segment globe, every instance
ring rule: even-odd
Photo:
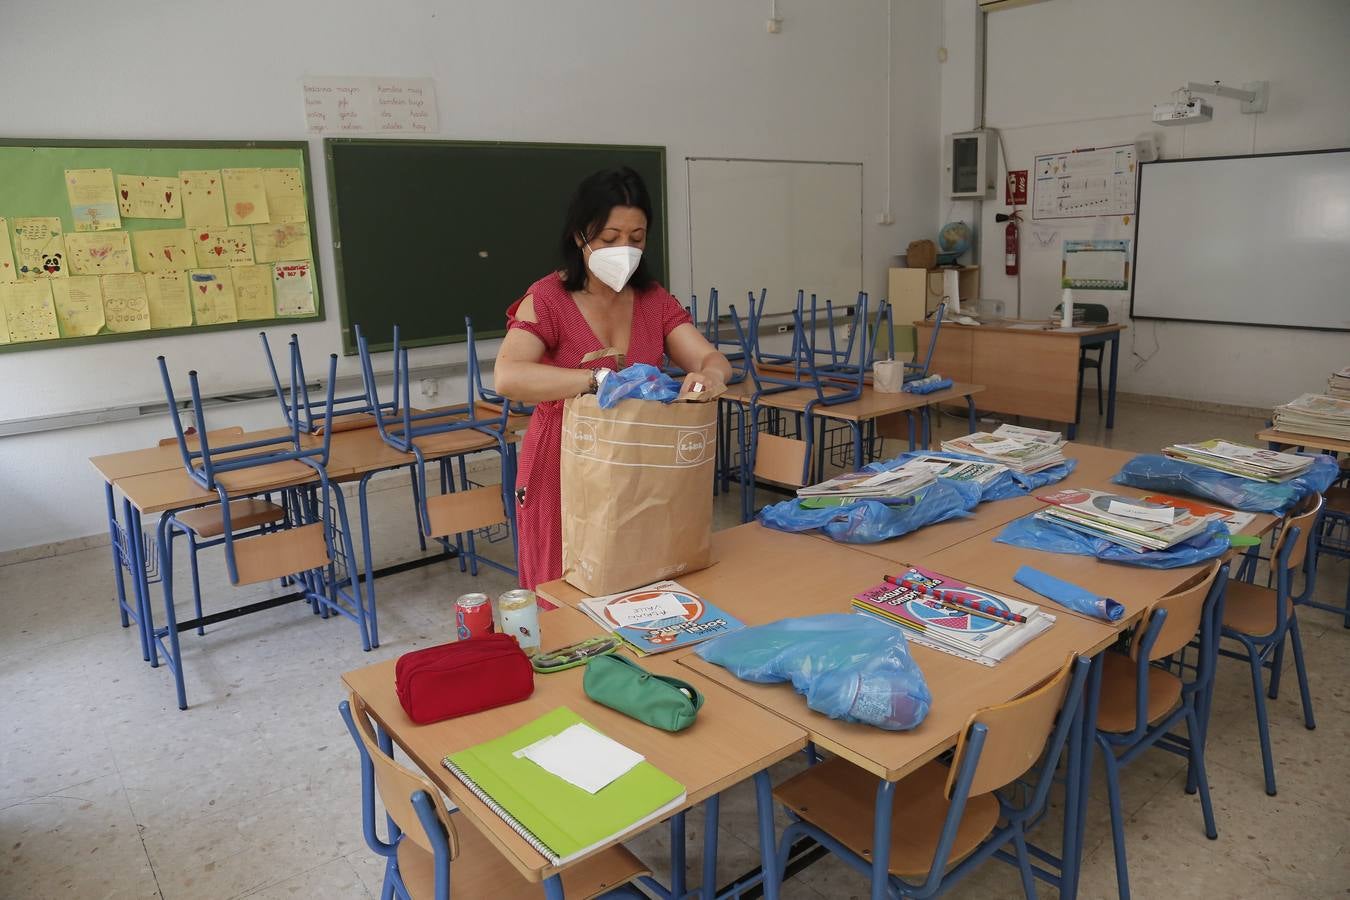
[[[938,236],[939,254],[939,262],[946,263],[955,262],[959,257],[970,249],[972,237],[971,227],[966,223],[961,221],[947,223],[941,229]]]

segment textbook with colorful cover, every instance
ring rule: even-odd
[[[915,457],[904,464],[901,469],[921,469],[929,471],[936,477],[959,481],[967,481],[982,485],[988,484],[1004,472],[1008,471],[1008,467],[992,462],[979,462],[954,458],[932,454],[923,454]]]
[[[1162,494],[1156,494],[1144,497],[1145,502],[1172,506],[1183,509],[1196,516],[1211,518],[1223,523],[1231,534],[1235,534],[1254,520],[1256,514],[1206,504],[1189,498],[1183,498]]]
[[[602,627],[621,638],[641,655],[649,655],[691,646],[708,639],[742,629],[742,623],[713,604],[684,588],[677,582],[669,580],[614,594],[581,601],[580,609]]]
[[[1311,467],[1314,457],[1281,452],[1218,439],[1197,442],[1175,444],[1162,449],[1165,455],[1252,480],[1268,482],[1283,482],[1301,474]]]
[[[443,765],[473,793],[556,868],[664,816],[678,808],[686,799],[685,788],[645,760],[640,762],[594,793],[568,782],[527,757],[521,752],[576,725],[592,727],[570,709],[561,707],[505,735],[444,757]]]
[[[907,497],[935,480],[935,475],[926,468],[902,466],[897,468],[880,472],[858,472],[846,473],[818,484],[799,488],[796,493],[799,498],[839,498],[848,503],[866,499],[884,500]]]
[[[900,585],[884,583],[855,596],[851,604],[855,612],[872,616],[903,627],[908,640],[991,667],[1052,626],[1056,619],[1035,605],[994,593],[917,566],[910,566],[898,578]],[[959,599],[982,601],[998,609],[1025,616],[1026,623],[1015,623],[982,616],[946,605],[934,597],[915,590],[915,585],[922,585],[945,592]]]
[[[1065,489],[1048,494],[1037,495],[1036,499],[1050,505],[1037,514],[1038,518],[1053,520],[1089,534],[1138,551],[1167,549],[1202,532],[1209,521],[1175,505],[1154,503],[1134,497],[1089,489]],[[1161,521],[1153,517],[1167,514]]]

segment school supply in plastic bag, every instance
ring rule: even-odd
[[[767,527],[789,532],[802,532],[818,529],[833,540],[850,543],[872,543],[887,540],[935,523],[963,516],[980,501],[980,488],[976,484],[938,480],[912,495],[913,504],[897,505],[874,500],[863,500],[836,507],[810,508],[797,498],[770,505],[759,512],[758,520]]]
[[[668,403],[676,399],[679,393],[680,383],[655,366],[639,363],[607,374],[600,383],[596,395],[601,409],[611,409],[624,399],[652,400]]]
[[[997,542],[1035,550],[1096,557],[1101,560],[1149,568],[1166,569],[1192,565],[1223,555],[1230,547],[1228,531],[1222,523],[1212,520],[1201,533],[1166,550],[1135,551],[1098,537],[1093,537],[1056,522],[1044,520],[1033,515],[1014,520],[995,538]]]
[[[951,387],[954,383],[951,379],[936,374],[905,383],[902,388],[903,392],[918,394],[928,394]]]
[[[987,502],[1023,496],[1044,486],[1063,480],[1076,468],[1077,460],[1069,458],[1050,468],[1029,474],[1017,472],[983,458],[949,451],[921,451],[904,452],[894,459],[870,464],[863,471],[884,471],[897,468],[917,459],[937,459],[942,458],[988,466],[997,466],[1001,471],[989,478],[958,479],[975,481],[980,487],[980,502]],[[938,478],[948,477],[939,472]]]
[[[1014,575],[1014,581],[1075,612],[1113,622],[1122,618],[1125,610],[1124,606],[1115,600],[1097,595],[1086,589],[1023,564]]]
[[[1282,514],[1309,493],[1323,493],[1339,476],[1338,465],[1332,457],[1324,454],[1317,455],[1308,471],[1287,481],[1276,483],[1260,482],[1220,472],[1208,467],[1160,455],[1146,454],[1137,456],[1125,464],[1113,479],[1114,483],[1169,493],[1181,493],[1215,501],[1223,505],[1244,511]]]
[[[698,647],[698,655],[746,681],[765,683],[791,682],[795,690],[806,697],[808,707],[829,717],[895,731],[911,729],[922,723],[933,701],[921,670],[910,655],[904,634],[896,627],[863,615],[827,614],[808,617],[787,619],[720,637]]]

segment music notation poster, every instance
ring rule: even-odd
[[[1034,169],[1032,219],[1047,219],[1104,216],[1131,215],[1135,212],[1137,165],[1134,144],[1082,149],[1036,156]]]

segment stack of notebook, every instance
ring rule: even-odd
[[[999,426],[993,433],[997,437],[1010,437],[1033,442],[1058,446],[1064,444],[1064,437],[1062,433],[1055,431],[1051,431],[1004,423]]]
[[[1350,400],[1327,395],[1305,394],[1292,401],[1275,408],[1273,422],[1275,429],[1288,432],[1350,441]],[[1350,399],[1350,387],[1346,396]]]
[[[993,593],[917,566],[910,566],[902,575],[855,596],[851,604],[855,612],[871,616],[903,628],[908,639],[936,650],[991,666],[1002,660],[1051,626],[1056,619],[1034,605]]]
[[[1328,379],[1327,395],[1340,399],[1350,399],[1350,365],[1332,374]]]
[[[1048,494],[1038,495],[1037,499],[1049,505],[1035,515],[1039,519],[1056,523],[1096,538],[1101,538],[1136,551],[1165,550],[1203,531],[1209,518],[1195,515],[1185,508],[1091,489],[1067,489]]]
[[[844,504],[866,499],[883,501],[901,501],[935,480],[935,475],[926,468],[901,468],[878,473],[859,472],[847,473],[818,484],[797,489],[797,497],[815,502],[804,504],[813,507]]]
[[[1012,436],[977,432],[966,436],[942,442],[942,450],[973,456],[1006,466],[1017,473],[1028,474],[1051,468],[1064,462],[1061,446]]]
[[[1177,444],[1164,448],[1163,452],[1168,456],[1248,479],[1266,482],[1282,482],[1302,474],[1313,464],[1312,457],[1263,449],[1218,439],[1193,443]]]
[[[599,733],[572,711],[562,706],[513,732],[446,757],[442,763],[464,786],[554,866],[561,866],[667,815],[685,802],[685,788],[646,761],[641,755]]]
[[[988,484],[1004,472],[1008,471],[1007,467],[996,463],[957,459],[933,454],[922,454],[906,462],[901,468],[913,471],[923,470],[929,472],[938,478],[972,482],[981,485]]]

